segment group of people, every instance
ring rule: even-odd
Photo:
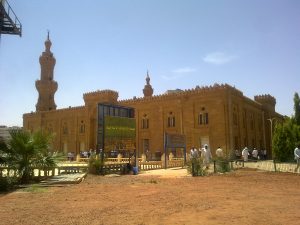
[[[252,151],[246,147],[240,152],[237,148],[237,150],[235,150],[235,157],[237,160],[242,159],[245,161],[248,161],[249,159],[258,160],[266,160],[267,158],[267,151],[265,150],[259,150],[255,148],[254,147]]]
[[[201,158],[203,161],[203,163],[207,169],[209,168],[209,164],[212,158],[212,155],[210,150],[207,144],[205,144],[204,147],[198,150],[198,149],[194,147],[193,146],[191,150],[190,157],[191,159],[196,158]]]

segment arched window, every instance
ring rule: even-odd
[[[149,120],[147,114],[144,114],[141,122],[141,128],[144,129],[148,129],[149,127]]]
[[[171,112],[169,112],[168,118],[168,122],[167,126],[170,127],[175,127],[175,115]]]
[[[201,111],[198,115],[198,125],[207,125],[209,122],[208,112],[205,110],[205,107],[202,107],[202,113]]]
[[[81,121],[80,126],[79,132],[81,133],[85,133],[85,125],[83,121]]]
[[[238,124],[238,115],[236,107],[234,107],[233,110],[233,123],[236,127]]]
[[[65,124],[64,122],[63,126],[62,130],[63,128],[63,133],[64,135],[68,134],[68,127],[66,122]]]

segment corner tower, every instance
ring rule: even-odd
[[[151,97],[153,94],[153,89],[150,83],[150,79],[148,71],[147,70],[146,85],[145,85],[143,90],[144,96],[145,97]]]
[[[49,33],[48,31],[47,39],[45,42],[45,50],[40,57],[39,60],[41,67],[41,75],[40,80],[36,80],[35,84],[37,90],[39,94],[38,101],[36,105],[36,111],[45,111],[54,110],[56,109],[56,105],[54,99],[54,95],[57,90],[58,86],[57,82],[53,80],[53,73],[56,60],[53,55],[53,54],[50,50],[52,44],[49,37]]]

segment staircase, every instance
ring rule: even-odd
[[[19,35],[21,38],[22,32],[22,25],[16,15],[7,1],[8,0],[0,0],[0,35],[2,34],[6,34]]]

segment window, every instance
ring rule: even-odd
[[[168,127],[175,127],[175,117],[171,111],[168,116]]]
[[[80,133],[85,133],[85,123],[84,125],[83,121],[81,121],[80,128]]]
[[[250,115],[250,127],[252,131],[254,128],[254,116],[252,112]]]
[[[238,124],[238,116],[236,108],[234,106],[233,113],[233,123],[236,127]]]
[[[63,133],[64,135],[68,134],[68,130],[67,123],[64,123],[63,128]]]
[[[145,114],[142,119],[141,128],[144,129],[148,129],[149,127],[149,120],[147,116],[147,114]]]
[[[51,133],[53,132],[53,128],[51,123],[48,128],[48,132]]]
[[[246,111],[244,108],[243,115],[243,128],[246,128]]]
[[[200,113],[198,116],[198,125],[207,125],[209,121],[208,118],[208,113],[206,112],[204,113]]]
[[[262,131],[262,119],[260,118],[258,123],[258,127],[259,131]]]

